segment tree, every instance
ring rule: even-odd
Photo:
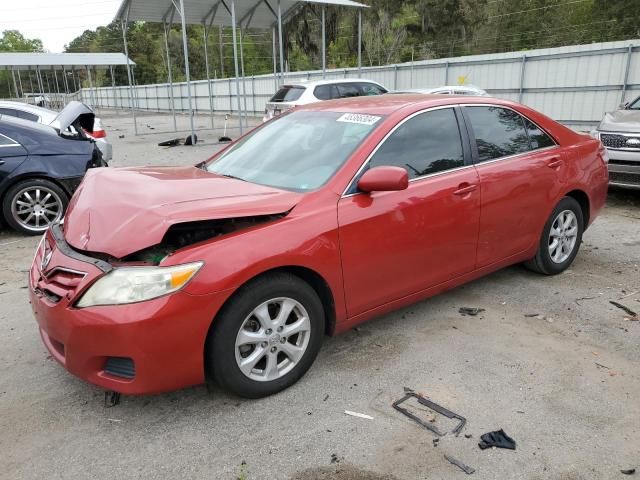
[[[0,39],[0,52],[43,52],[43,45],[41,39],[31,39],[25,38],[18,30],[5,30]],[[2,71],[0,74],[0,98],[6,98],[10,96],[14,97],[18,95],[15,90],[11,71]]]

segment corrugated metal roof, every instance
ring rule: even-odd
[[[8,70],[12,69],[19,70],[32,70],[37,66],[44,69],[55,69],[60,70],[64,67],[83,67],[88,66],[98,68],[106,68],[110,66],[123,65],[127,65],[127,59],[125,55],[121,53],[0,53],[0,70]],[[136,65],[131,59],[131,65]]]
[[[158,23],[168,22],[172,16],[173,22],[180,23],[180,16],[175,10],[171,0],[123,0],[117,12],[115,20],[144,21]],[[219,26],[231,26],[231,15],[227,8],[231,9],[231,0],[184,0],[185,20],[187,24],[203,24]],[[235,0],[236,18],[239,25],[255,28],[271,28],[278,21],[273,13],[277,11],[277,0]],[[322,4],[330,6],[339,6],[361,8],[368,8],[368,6],[351,0],[281,0],[281,8],[283,21],[297,8],[304,4]]]

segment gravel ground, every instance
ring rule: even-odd
[[[336,338],[327,338],[315,365],[299,383],[278,395],[256,401],[240,400],[214,388],[196,387],[168,394],[144,397],[123,397],[119,406],[104,408],[104,392],[73,377],[50,358],[42,345],[28,304],[26,274],[37,240],[0,229],[0,479],[124,478],[303,479],[377,480],[462,478],[466,475],[444,459],[446,453],[475,468],[474,479],[605,479],[626,478],[619,470],[640,467],[640,322],[625,320],[625,313],[608,302],[613,299],[640,313],[640,192],[611,191],[607,208],[585,235],[581,251],[571,269],[557,277],[541,277],[518,267],[511,267],[424,302],[380,318]],[[133,138],[129,122],[102,114],[114,144],[114,165],[185,164],[206,158],[219,147],[212,145],[220,132],[202,131],[199,146],[163,149],[155,145],[167,135],[149,134]],[[413,388],[468,419],[461,436],[446,435],[434,446],[434,435],[392,409],[391,403],[404,395],[403,387]],[[502,428],[517,441],[517,451],[477,448],[480,434]],[[166,116],[144,116],[148,125],[169,126]],[[460,316],[460,306],[485,308],[479,316]],[[373,416],[373,421],[343,414],[345,409]],[[450,431],[454,423],[439,417],[434,424]]]

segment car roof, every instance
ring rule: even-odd
[[[385,95],[358,97],[324,101],[296,107],[296,110],[370,114],[381,115],[387,115],[404,110],[410,110],[417,111],[432,107],[461,104],[489,104],[523,108],[517,103],[492,97],[474,97],[466,95],[411,94],[395,94],[393,95]]]
[[[311,81],[303,80],[290,82],[285,82],[281,87],[315,87],[320,85],[324,85],[344,83],[371,83],[382,86],[381,84],[375,81],[367,79],[327,79],[323,80],[317,80]]]

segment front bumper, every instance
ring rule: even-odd
[[[631,188],[640,188],[640,150],[636,151],[620,150],[607,148],[609,159],[609,174],[610,178],[609,183],[613,185]]]
[[[213,318],[227,297],[225,293],[197,296],[181,292],[152,300],[129,305],[103,306],[80,309],[73,306],[84,290],[103,273],[103,265],[76,259],[64,254],[49,230],[44,239],[51,247],[51,259],[43,270],[42,258],[50,253],[39,247],[29,274],[30,300],[43,342],[53,357],[70,372],[84,380],[109,390],[127,394],[152,394],[204,383],[204,351],[206,337]],[[122,376],[105,366],[114,359],[128,359],[132,363],[134,374]]]

